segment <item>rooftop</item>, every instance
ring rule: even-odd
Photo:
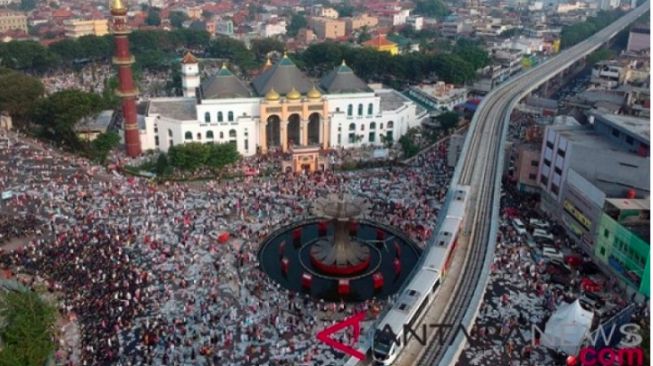
[[[650,198],[606,198],[606,202],[608,202],[616,208],[620,210],[650,210]]]
[[[397,91],[389,89],[385,89],[376,91],[376,95],[380,97],[380,104],[382,111],[392,111],[398,109],[406,103],[411,101],[410,100]]]
[[[590,113],[596,117],[609,124],[620,128],[644,141],[649,142],[650,140],[650,119],[639,118],[630,116],[604,113],[594,110],[593,109]]]
[[[196,111],[196,98],[158,98],[152,100],[149,102],[148,115],[157,114],[161,116],[182,121],[187,120],[197,120]]]

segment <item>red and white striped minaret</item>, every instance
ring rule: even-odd
[[[127,21],[127,9],[121,0],[111,0],[112,27],[115,40],[115,53],[113,59],[113,64],[117,66],[118,70],[119,86],[115,93],[122,98],[122,107],[124,119],[123,129],[127,155],[131,157],[135,157],[141,154],[140,135],[137,121],[136,100],[138,94],[138,90],[134,85],[131,66],[134,62],[134,57],[130,54],[128,38],[130,31]]]

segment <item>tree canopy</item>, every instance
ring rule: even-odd
[[[0,68],[0,110],[7,111],[12,117],[18,126],[29,118],[30,112],[34,107],[36,101],[44,94],[45,90],[41,82],[38,78],[32,77],[20,72]]]
[[[415,8],[414,10],[415,14],[425,15],[424,16],[440,18],[447,16],[449,14],[449,10],[447,6],[440,0],[415,0]]]
[[[172,146],[168,151],[168,160],[172,166],[182,170],[190,171],[194,171],[204,166],[219,169],[226,165],[237,161],[240,156],[234,143],[205,144],[194,142],[185,144]],[[163,163],[165,162],[157,161],[157,170],[164,170]]]
[[[251,42],[251,50],[254,55],[255,59],[259,62],[263,61],[268,53],[272,51],[283,52],[285,47],[284,43],[279,40],[272,38],[264,38],[262,39],[253,39]]]
[[[79,90],[71,89],[51,94],[47,97],[40,99],[36,104],[32,112],[32,121],[42,126],[41,135],[56,143],[64,145],[76,150],[82,148],[82,145],[78,138],[74,128],[77,123],[84,118],[95,115],[103,109],[104,105],[102,97],[97,94],[84,92]]]
[[[561,33],[561,48],[568,48],[586,39],[598,31],[602,29],[623,15],[623,11],[619,10],[613,10],[611,11],[600,11],[597,15],[586,20],[586,21],[563,27]]]
[[[0,336],[4,344],[0,352],[0,366],[20,365],[27,366],[43,366],[54,349],[54,325],[56,318],[56,309],[41,299],[36,292],[28,291],[5,291],[0,298],[0,315],[5,325],[0,331]]]
[[[174,11],[172,12],[171,12],[169,17],[171,25],[176,28],[182,28],[182,24],[187,20],[189,19],[186,13],[182,11]]]
[[[454,112],[446,112],[439,115],[435,118],[440,124],[441,129],[446,132],[453,128],[457,127],[459,119],[458,113]]]
[[[246,70],[249,70],[259,66],[255,61],[253,53],[247,48],[243,42],[224,36],[219,36],[211,41],[206,52],[212,57],[229,59],[233,63]]]
[[[308,22],[306,18],[303,14],[294,13],[291,17],[290,21],[286,28],[287,35],[292,37],[296,36],[299,30],[308,26]]]

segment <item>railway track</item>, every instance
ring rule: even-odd
[[[471,185],[471,196],[465,228],[470,233],[467,244],[470,249],[466,252],[463,267],[464,275],[456,285],[453,296],[439,322],[443,324],[450,324],[454,327],[439,328],[431,335],[429,344],[417,362],[418,365],[440,365],[449,345],[457,335],[458,327],[471,305],[477,308],[479,304],[471,304],[485,266],[485,257],[491,241],[491,221],[498,218],[498,212],[492,212],[499,187],[497,185],[502,148],[501,141],[503,132],[514,104],[526,95],[563,69],[594,50],[644,13],[649,7],[649,1],[627,14],[603,30],[560,55],[502,85],[489,95],[479,107],[476,124],[470,127],[469,144],[461,167],[459,176],[454,175],[454,184]]]

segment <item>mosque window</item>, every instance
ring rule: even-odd
[[[368,109],[367,113],[368,115],[372,115],[373,113],[373,104],[371,103],[368,104]]]
[[[224,136],[223,132],[220,132],[219,134],[219,138],[222,139],[224,138]]]
[[[351,104],[348,105],[347,114],[348,116],[352,116],[353,114],[353,105]]]
[[[168,135],[169,137],[173,137],[173,134],[171,129],[168,129]]]
[[[207,131],[206,134],[206,138],[208,139],[212,139],[210,140],[214,139],[214,135],[213,131]]]
[[[229,137],[232,138],[236,138],[237,134],[235,129],[231,129],[229,132]]]
[[[199,131],[196,135],[196,139],[199,140],[203,139],[202,138],[201,132],[200,134]]]
[[[390,129],[394,128],[393,127],[393,121],[389,121],[387,124],[387,128]]]
[[[358,115],[361,116],[363,115],[363,104],[359,104],[358,107]]]
[[[228,121],[231,122],[234,120],[234,115],[232,111],[229,111],[228,114]]]
[[[205,112],[204,119],[204,121],[208,123],[209,121],[210,123],[210,114],[209,112]]]
[[[190,132],[186,132],[185,135],[185,140],[190,140],[194,139],[192,137],[192,133]]]
[[[351,131],[355,131],[355,124],[353,123],[352,122],[349,126],[349,130]]]
[[[372,130],[376,129],[376,124],[375,122],[371,122],[370,125],[370,130]]]
[[[223,114],[222,112],[218,112],[217,117],[218,122],[223,122]]]

